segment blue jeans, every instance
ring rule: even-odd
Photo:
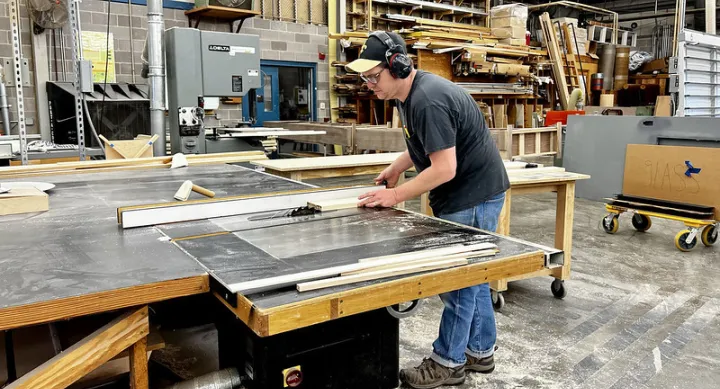
[[[493,355],[496,338],[496,324],[489,285],[486,283],[439,295],[445,306],[442,316],[439,331],[439,336],[433,344],[433,351],[431,358],[441,365],[452,368],[464,365],[466,361],[466,353],[477,358],[483,358]],[[474,207],[450,214],[439,215],[440,218],[489,231],[496,231],[500,213],[504,203],[505,193],[502,193]]]

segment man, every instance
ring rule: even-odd
[[[430,204],[435,215],[441,218],[495,232],[509,182],[502,159],[476,102],[464,89],[445,79],[430,73],[413,69],[411,60],[407,57],[404,40],[395,33],[376,31],[369,36],[358,59],[347,65],[348,69],[357,73],[381,100],[396,99],[408,149],[375,179],[378,183],[387,181],[386,188],[360,196],[359,206],[388,207],[430,191]],[[400,371],[400,379],[407,385],[414,388],[433,388],[443,385],[460,384],[464,382],[466,370],[488,373],[493,371],[496,328],[489,286],[484,284],[440,295],[445,306],[440,324],[439,335],[433,344],[433,353],[417,367]],[[419,174],[415,178],[396,188],[399,175],[414,165]]]

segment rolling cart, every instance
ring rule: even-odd
[[[608,213],[602,220],[603,229],[610,234],[616,233],[619,228],[619,216],[623,213],[632,212],[632,225],[637,231],[646,232],[652,225],[651,217],[679,221],[685,224],[686,228],[677,233],[674,240],[676,246],[680,251],[687,252],[692,250],[697,244],[699,235],[704,246],[711,246],[715,244],[718,238],[718,232],[720,228],[720,223],[713,218],[715,208],[630,196],[619,195],[606,201],[605,207]]]

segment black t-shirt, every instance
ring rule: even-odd
[[[428,154],[455,146],[457,162],[456,175],[452,180],[430,191],[429,200],[434,213],[438,215],[452,213],[475,206],[509,189],[510,185],[504,164],[482,114],[474,99],[461,87],[448,80],[431,73],[417,71],[411,90],[405,102],[398,104],[405,128],[405,135],[408,151],[418,173],[432,165]]]

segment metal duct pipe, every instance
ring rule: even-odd
[[[159,136],[153,146],[154,156],[160,156],[166,155],[165,117],[164,109],[165,91],[164,57],[163,46],[163,36],[164,30],[163,9],[162,0],[147,0],[148,18],[148,56],[150,89],[149,90],[150,108],[151,134]]]
[[[3,135],[10,135],[11,125],[9,115],[9,106],[7,98],[7,94],[5,84],[4,73],[3,68],[4,67],[0,66],[0,110],[2,115],[3,127]]]
[[[609,44],[602,44],[597,45],[602,49],[599,60],[598,69],[604,76],[603,81],[603,90],[606,91],[613,90],[613,85],[615,61],[616,54],[615,45]]]
[[[238,371],[234,368],[229,368],[215,372],[190,380],[175,384],[167,389],[233,389],[240,388],[242,384],[242,380]]]

